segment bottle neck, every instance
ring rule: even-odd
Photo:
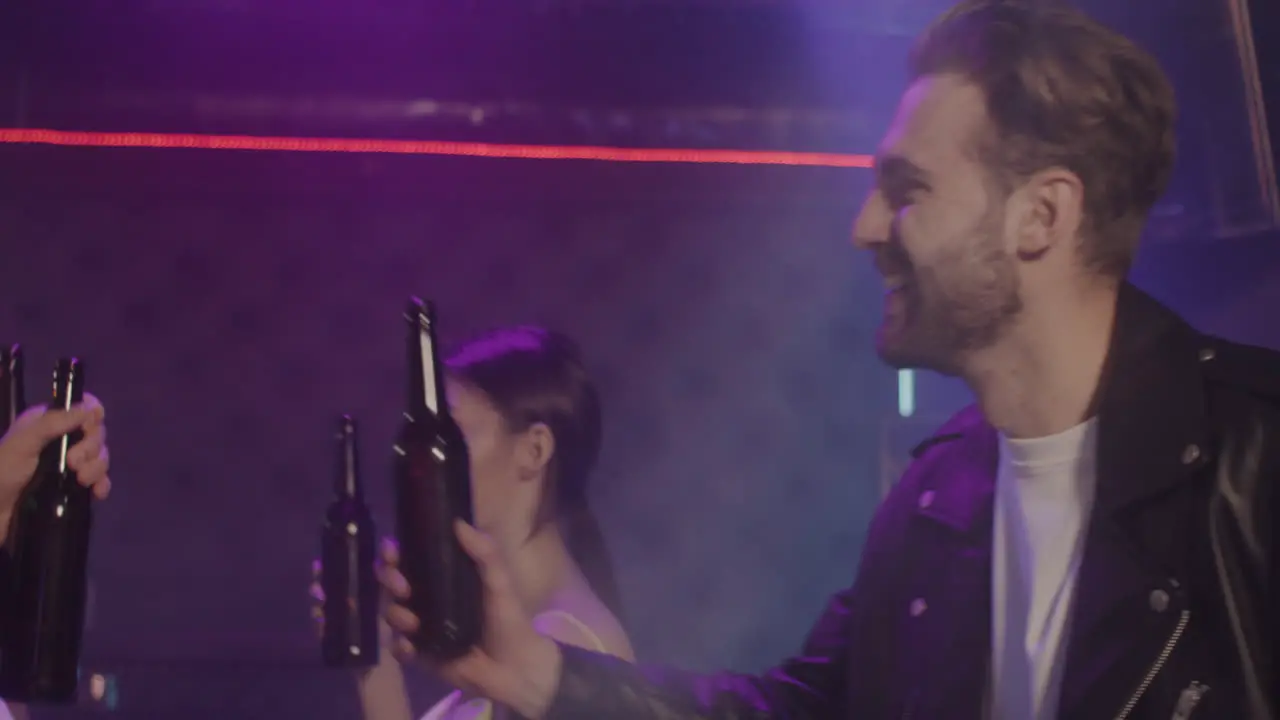
[[[69,410],[75,405],[83,401],[85,381],[83,364],[76,358],[65,358],[58,361],[54,371],[53,397],[49,407],[61,410]],[[58,445],[56,466],[58,473],[64,476],[73,472],[70,468],[68,457],[70,448],[82,437],[82,432],[77,429],[63,435]]]
[[[51,407],[62,410],[69,410],[73,406],[82,402],[85,384],[83,364],[76,358],[59,360],[55,369],[53,395]]]
[[[11,351],[0,351],[0,375],[4,376],[0,384],[0,433],[5,432],[26,409],[24,367],[21,350],[15,345]]]
[[[337,447],[338,454],[336,466],[337,470],[334,486],[334,492],[338,497],[357,500],[362,499],[362,487],[359,475],[359,458],[354,421],[344,417],[339,429]]]
[[[9,397],[5,409],[8,415],[8,421],[10,425],[21,415],[26,411],[27,405],[25,397],[24,385],[21,374],[10,377]]]
[[[422,413],[439,418],[449,416],[445,394],[443,364],[436,329],[434,314],[430,306],[424,305],[413,314],[408,333],[409,367],[409,386],[408,409],[410,416],[415,418]]]
[[[0,435],[6,433],[21,412],[18,408],[18,400],[16,396],[17,387],[13,377],[6,372],[0,380]]]

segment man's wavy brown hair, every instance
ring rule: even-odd
[[[1148,213],[1166,189],[1174,161],[1176,104],[1172,86],[1156,60],[1133,42],[1077,10],[1051,0],[964,0],[934,22],[917,40],[910,57],[911,78],[955,73],[978,85],[984,93],[991,127],[975,148],[998,182],[1006,189],[1035,173],[1055,166],[1077,174],[1084,187],[1083,256],[1091,269],[1118,278],[1128,274]]]

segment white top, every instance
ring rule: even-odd
[[[1027,440],[1000,439],[1000,456],[995,499],[992,578],[992,650],[990,720],[1051,720],[1056,717],[1066,642],[1085,532],[1092,507],[1096,482],[1096,418],[1054,436]]]

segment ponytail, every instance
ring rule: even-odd
[[[611,555],[599,522],[584,498],[562,512],[563,524],[562,529],[565,534],[568,550],[593,591],[621,623],[625,624],[621,596]]]

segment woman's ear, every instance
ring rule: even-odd
[[[517,458],[523,476],[530,477],[540,476],[549,464],[555,452],[555,438],[549,427],[544,423],[535,423],[525,430],[518,439]]]

